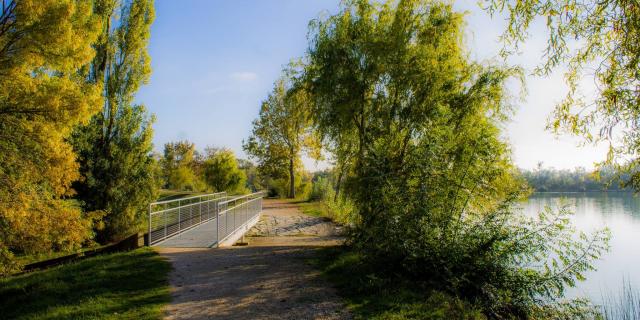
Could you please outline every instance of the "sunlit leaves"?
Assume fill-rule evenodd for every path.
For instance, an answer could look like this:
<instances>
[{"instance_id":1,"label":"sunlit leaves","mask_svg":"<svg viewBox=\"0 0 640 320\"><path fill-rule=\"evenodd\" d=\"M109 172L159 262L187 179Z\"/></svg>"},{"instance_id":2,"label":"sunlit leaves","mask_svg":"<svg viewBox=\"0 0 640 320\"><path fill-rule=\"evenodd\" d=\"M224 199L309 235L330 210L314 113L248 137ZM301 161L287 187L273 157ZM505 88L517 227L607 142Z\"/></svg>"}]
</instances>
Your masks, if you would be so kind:
<instances>
[{"instance_id":1,"label":"sunlit leaves","mask_svg":"<svg viewBox=\"0 0 640 320\"><path fill-rule=\"evenodd\" d=\"M208 154L202 165L203 167L205 182L215 191L226 191L230 193L241 193L245 191L245 186L247 178L244 172L239 169L237 160L232 150L226 149L219 149Z\"/></svg>"},{"instance_id":2,"label":"sunlit leaves","mask_svg":"<svg viewBox=\"0 0 640 320\"><path fill-rule=\"evenodd\" d=\"M78 71L92 59L94 52L91 47L101 26L90 2L66 0L24 0L19 1L3 0L0 20L0 108L0 274L4 273L12 252L40 252L52 250L68 250L79 246L91 236L92 218L82 213L75 202L63 199L72 195L71 183L80 177L74 154L65 139L76 125L87 122L92 114L99 110L101 104L100 87L87 83Z\"/></svg>"},{"instance_id":3,"label":"sunlit leaves","mask_svg":"<svg viewBox=\"0 0 640 320\"><path fill-rule=\"evenodd\" d=\"M202 177L196 174L196 158L197 152L194 144L188 141L179 141L175 142L169 142L164 145L164 151L163 156L160 162L162 170L162 175L164 179L164 187L174 190L180 190L201 191L205 188Z\"/></svg>"}]
</instances>

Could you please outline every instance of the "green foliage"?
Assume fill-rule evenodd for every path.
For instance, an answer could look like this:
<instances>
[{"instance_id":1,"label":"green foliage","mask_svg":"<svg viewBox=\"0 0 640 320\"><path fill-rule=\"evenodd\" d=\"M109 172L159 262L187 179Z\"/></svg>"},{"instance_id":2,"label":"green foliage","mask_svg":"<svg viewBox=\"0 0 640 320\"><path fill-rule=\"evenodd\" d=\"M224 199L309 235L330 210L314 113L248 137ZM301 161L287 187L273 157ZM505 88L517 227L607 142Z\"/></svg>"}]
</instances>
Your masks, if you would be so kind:
<instances>
[{"instance_id":1,"label":"green foliage","mask_svg":"<svg viewBox=\"0 0 640 320\"><path fill-rule=\"evenodd\" d=\"M106 213L98 230L98 238L101 242L119 239L140 230L144 221L147 204L157 197L158 182L155 175L156 165L152 154L152 121L144 106L133 104L134 95L143 83L147 82L151 73L150 60L147 49L154 12L152 0L137 0L125 1L104 0L95 2L95 9L103 24L102 33L95 44L96 56L88 69L87 82L103 86L104 105L102 111L95 115L87 125L77 128L71 140L77 154L83 179L74 185L86 211L98 211Z\"/></svg>"},{"instance_id":2,"label":"green foliage","mask_svg":"<svg viewBox=\"0 0 640 320\"><path fill-rule=\"evenodd\" d=\"M203 164L205 182L216 192L226 191L230 193L246 193L246 174L238 167L238 163L233 152L228 149L215 149L209 148L210 152L208 152Z\"/></svg>"},{"instance_id":3,"label":"green foliage","mask_svg":"<svg viewBox=\"0 0 640 320\"><path fill-rule=\"evenodd\" d=\"M8 278L0 279L0 313L4 319L160 319L163 315L162 308L171 300L167 278L171 265L148 247L130 252L104 255L45 270Z\"/></svg>"},{"instance_id":4,"label":"green foliage","mask_svg":"<svg viewBox=\"0 0 640 320\"><path fill-rule=\"evenodd\" d=\"M312 183L310 174L302 169L301 166L296 165L296 168L294 176L294 188L296 199L307 200L312 190ZM276 179L274 179L267 177L265 183L267 185L270 192L269 196L282 198L289 197L291 182L287 173L287 176Z\"/></svg>"},{"instance_id":5,"label":"green foliage","mask_svg":"<svg viewBox=\"0 0 640 320\"><path fill-rule=\"evenodd\" d=\"M244 159L237 159L239 169L243 171L247 179L246 184L247 189L252 192L256 192L263 189L263 185L264 181L259 177L258 173L257 168L251 161Z\"/></svg>"},{"instance_id":6,"label":"green foliage","mask_svg":"<svg viewBox=\"0 0 640 320\"><path fill-rule=\"evenodd\" d=\"M0 11L0 250L0 276L20 267L13 258L14 253L41 253L53 250L73 250L90 238L93 215L84 215L76 203L65 199L73 195L71 183L80 177L71 146L64 140L74 127L87 121L99 108L101 101L99 86L87 83L78 71L93 58L91 45L97 38L100 28L100 21L92 12L91 2L68 0L2 0Z\"/></svg>"},{"instance_id":7,"label":"green foliage","mask_svg":"<svg viewBox=\"0 0 640 320\"><path fill-rule=\"evenodd\" d=\"M502 55L512 54L527 39L529 27L534 20L540 18L545 21L548 32L547 46L541 58L541 63L536 70L537 75L548 75L558 67L566 64L568 68L565 77L570 89L564 100L557 105L549 126L555 132L566 131L584 138L586 142L607 142L610 146L609 156L601 165L613 165L622 173L629 173L628 185L640 191L640 173L637 169L640 161L637 157L640 147L640 139L637 128L637 119L640 114L640 92L638 88L640 81L640 9L636 0L606 0L602 1L582 0L483 0L485 9L492 14L507 12L508 24L502 38L505 45ZM580 90L580 83L586 76L593 77L595 96L592 100Z\"/></svg>"},{"instance_id":8,"label":"green foliage","mask_svg":"<svg viewBox=\"0 0 640 320\"><path fill-rule=\"evenodd\" d=\"M197 175L195 171L198 165L195 158L197 153L193 143L186 141L179 141L177 142L170 142L165 144L164 149L163 157L160 162L161 162L162 171L165 187L174 190L179 190L200 191L207 188L202 180L202 177Z\"/></svg>"},{"instance_id":9,"label":"green foliage","mask_svg":"<svg viewBox=\"0 0 640 320\"><path fill-rule=\"evenodd\" d=\"M516 209L518 200L526 195L523 182L515 178L515 170L510 161L508 146L500 138L500 126L510 113L504 89L505 80L520 74L518 69L478 65L469 61L462 45L463 15L452 11L451 5L438 1L390 1L382 4L361 0L346 2L339 14L312 23L309 63L306 72L307 85L314 100L312 114L319 130L334 150L352 150L349 162L351 169L345 181L346 193L358 209L352 242L365 259L378 266L375 277L385 278L401 275L426 287L469 301L490 317L532 317L540 306L561 310L557 300L563 296L565 286L573 286L607 248L608 232L602 231L573 240L574 230L570 227L567 210L548 211L533 219L524 218Z\"/></svg>"},{"instance_id":10,"label":"green foliage","mask_svg":"<svg viewBox=\"0 0 640 320\"><path fill-rule=\"evenodd\" d=\"M281 79L277 81L272 92L262 104L259 117L253 123L253 129L251 137L244 143L243 147L258 163L258 170L263 177L276 180L287 177L288 183L288 192L286 193L289 198L296 198L296 172L301 169L300 155L304 151L316 158L320 157L319 151L320 144L310 126L309 113L310 109L308 105L310 102L308 94L295 77L296 72L295 65L290 65ZM280 195L286 194L279 191Z\"/></svg>"},{"instance_id":11,"label":"green foliage","mask_svg":"<svg viewBox=\"0 0 640 320\"><path fill-rule=\"evenodd\" d=\"M308 198L311 201L318 201L321 207L322 215L330 218L334 221L345 225L353 223L358 219L356 208L353 202L344 196L337 196L329 176L319 176L312 183L312 190Z\"/></svg>"}]
</instances>

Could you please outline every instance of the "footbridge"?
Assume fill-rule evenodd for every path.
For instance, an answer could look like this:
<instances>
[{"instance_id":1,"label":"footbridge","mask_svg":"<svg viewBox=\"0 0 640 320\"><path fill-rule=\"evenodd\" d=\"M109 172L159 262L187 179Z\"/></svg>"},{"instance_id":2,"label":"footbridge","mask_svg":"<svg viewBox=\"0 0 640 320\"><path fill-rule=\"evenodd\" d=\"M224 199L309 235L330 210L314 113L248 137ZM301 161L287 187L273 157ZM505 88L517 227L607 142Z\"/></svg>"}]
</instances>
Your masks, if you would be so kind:
<instances>
[{"instance_id":1,"label":"footbridge","mask_svg":"<svg viewBox=\"0 0 640 320\"><path fill-rule=\"evenodd\" d=\"M154 202L149 205L148 228L149 244L153 246L170 247L213 247L231 245L235 242L258 221L262 208L262 200L265 194L264 192L258 192L246 195L231 197L225 192L216 193L165 201Z\"/></svg>"}]
</instances>

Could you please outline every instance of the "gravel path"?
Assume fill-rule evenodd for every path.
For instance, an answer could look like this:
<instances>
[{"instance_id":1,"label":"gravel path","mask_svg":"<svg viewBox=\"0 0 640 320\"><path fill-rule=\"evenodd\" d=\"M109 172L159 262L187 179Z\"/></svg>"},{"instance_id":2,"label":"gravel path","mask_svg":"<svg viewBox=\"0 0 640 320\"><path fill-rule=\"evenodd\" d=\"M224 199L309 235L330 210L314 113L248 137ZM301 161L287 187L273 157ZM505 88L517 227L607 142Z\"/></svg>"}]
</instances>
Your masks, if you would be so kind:
<instances>
[{"instance_id":1,"label":"gravel path","mask_svg":"<svg viewBox=\"0 0 640 320\"><path fill-rule=\"evenodd\" d=\"M295 204L277 200L265 200L262 217L256 226L248 232L246 240L250 245L215 249L171 248L158 248L161 254L169 259L175 267L170 276L172 291L172 302L167 308L167 319L351 319L350 315L335 292L305 260L311 257L317 247L339 244L342 240L339 235L340 229L325 219L307 216L301 213Z\"/></svg>"}]
</instances>

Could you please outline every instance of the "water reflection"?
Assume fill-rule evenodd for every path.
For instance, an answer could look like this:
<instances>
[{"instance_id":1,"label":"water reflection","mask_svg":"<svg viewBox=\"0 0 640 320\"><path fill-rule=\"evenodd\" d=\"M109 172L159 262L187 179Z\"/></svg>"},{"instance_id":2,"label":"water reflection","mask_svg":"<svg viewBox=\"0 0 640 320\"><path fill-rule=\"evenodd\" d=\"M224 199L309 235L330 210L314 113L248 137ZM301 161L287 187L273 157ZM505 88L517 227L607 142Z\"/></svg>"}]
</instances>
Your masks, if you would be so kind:
<instances>
[{"instance_id":1,"label":"water reflection","mask_svg":"<svg viewBox=\"0 0 640 320\"><path fill-rule=\"evenodd\" d=\"M587 280L579 283L576 288L572 288L567 291L567 297L588 297L595 303L601 303L604 295L618 294L623 289L623 279L628 280L636 289L640 287L640 198L630 193L535 193L523 207L526 215L534 215L548 205L556 208L559 202L563 197L567 200L575 214L572 219L577 229L587 232L607 227L611 230L612 238L610 242L611 250L602 257L596 264L597 271L593 271L586 274Z\"/></svg>"}]
</instances>

